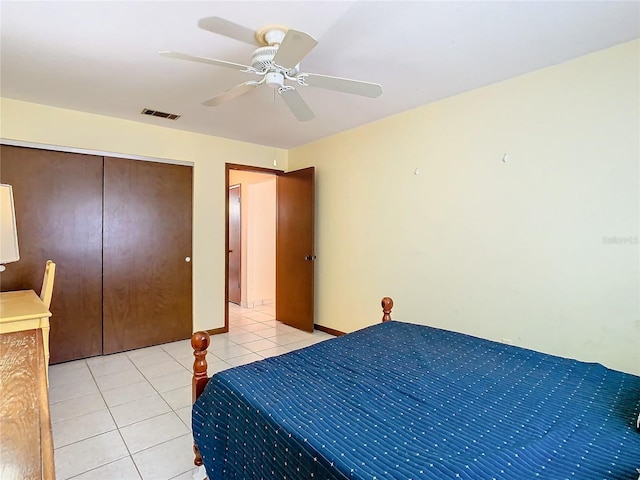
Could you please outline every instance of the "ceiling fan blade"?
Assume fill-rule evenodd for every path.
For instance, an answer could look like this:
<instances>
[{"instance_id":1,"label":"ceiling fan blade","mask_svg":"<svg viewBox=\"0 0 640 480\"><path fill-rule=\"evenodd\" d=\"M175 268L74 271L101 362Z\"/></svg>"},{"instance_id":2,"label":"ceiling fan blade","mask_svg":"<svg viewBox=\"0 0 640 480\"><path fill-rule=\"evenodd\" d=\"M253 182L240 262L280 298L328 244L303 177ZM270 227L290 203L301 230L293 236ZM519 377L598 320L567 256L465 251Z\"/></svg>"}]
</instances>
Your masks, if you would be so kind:
<instances>
[{"instance_id":1,"label":"ceiling fan blade","mask_svg":"<svg viewBox=\"0 0 640 480\"><path fill-rule=\"evenodd\" d=\"M252 90L260 84L260 82L253 81L249 81L238 85L202 103L202 105L207 106L217 106L221 104L234 99L242 95L247 93Z\"/></svg>"},{"instance_id":2,"label":"ceiling fan blade","mask_svg":"<svg viewBox=\"0 0 640 480\"><path fill-rule=\"evenodd\" d=\"M240 70L247 70L251 67L245 65L214 59L203 57L194 56L178 52L168 51L162 51L157 53L162 56L169 58L184 60L202 63L229 68Z\"/></svg>"},{"instance_id":3,"label":"ceiling fan blade","mask_svg":"<svg viewBox=\"0 0 640 480\"><path fill-rule=\"evenodd\" d=\"M290 29L286 34L273 59L273 63L289 69L295 67L318 43L315 39L306 33Z\"/></svg>"},{"instance_id":4,"label":"ceiling fan blade","mask_svg":"<svg viewBox=\"0 0 640 480\"><path fill-rule=\"evenodd\" d=\"M198 26L202 29L215 33L247 43L254 45L260 45L255 36L255 31L251 29L219 17L208 17L200 20L199 19Z\"/></svg>"},{"instance_id":5,"label":"ceiling fan blade","mask_svg":"<svg viewBox=\"0 0 640 480\"><path fill-rule=\"evenodd\" d=\"M315 115L308 105L301 96L297 90L291 88L281 92L281 96L291 111L299 121L308 121L314 119Z\"/></svg>"},{"instance_id":6,"label":"ceiling fan blade","mask_svg":"<svg viewBox=\"0 0 640 480\"><path fill-rule=\"evenodd\" d=\"M309 86L332 90L374 98L378 97L382 92L382 86L379 84L349 79L315 74L304 74L305 83Z\"/></svg>"}]
</instances>

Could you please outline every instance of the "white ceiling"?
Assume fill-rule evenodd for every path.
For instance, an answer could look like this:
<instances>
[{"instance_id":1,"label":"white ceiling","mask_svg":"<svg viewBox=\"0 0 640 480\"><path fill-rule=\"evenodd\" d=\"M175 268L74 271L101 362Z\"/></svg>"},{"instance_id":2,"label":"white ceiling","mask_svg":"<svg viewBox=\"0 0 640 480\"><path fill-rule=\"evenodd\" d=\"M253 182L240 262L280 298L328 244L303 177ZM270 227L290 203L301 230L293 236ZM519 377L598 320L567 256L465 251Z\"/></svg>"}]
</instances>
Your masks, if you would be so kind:
<instances>
[{"instance_id":1,"label":"white ceiling","mask_svg":"<svg viewBox=\"0 0 640 480\"><path fill-rule=\"evenodd\" d=\"M555 64L638 37L640 33L640 2L636 1L444 1L363 1L347 2L325 1L231 1L70 1L0 1L1 33L0 93L4 97L99 114L266 145L289 148L469 90ZM224 68L159 57L158 51L171 50L249 65L253 46L197 28L198 19L215 15L254 29L276 23L309 33L320 43L301 63L302 71L382 83L384 94L374 99L309 87L298 87L317 118L308 122L298 122L267 85L219 107L203 107L201 102L239 83L255 79L250 74ZM144 107L183 115L177 122L139 114Z\"/></svg>"}]
</instances>

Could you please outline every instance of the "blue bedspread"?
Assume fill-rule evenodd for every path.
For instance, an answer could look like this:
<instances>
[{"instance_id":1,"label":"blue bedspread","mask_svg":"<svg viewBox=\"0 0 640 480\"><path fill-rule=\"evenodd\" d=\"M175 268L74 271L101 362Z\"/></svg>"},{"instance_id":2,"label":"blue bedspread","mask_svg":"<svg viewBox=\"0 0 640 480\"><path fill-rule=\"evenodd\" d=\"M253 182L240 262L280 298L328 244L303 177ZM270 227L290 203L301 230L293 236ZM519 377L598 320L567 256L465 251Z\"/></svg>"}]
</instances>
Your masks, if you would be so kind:
<instances>
[{"instance_id":1,"label":"blue bedspread","mask_svg":"<svg viewBox=\"0 0 640 480\"><path fill-rule=\"evenodd\" d=\"M640 410L640 377L610 370L598 364L578 362L434 328L390 321L281 356L224 371L213 376L193 409L193 433L210 479L436 479L636 479L640 461L640 432L635 431L635 420Z\"/></svg>"}]
</instances>

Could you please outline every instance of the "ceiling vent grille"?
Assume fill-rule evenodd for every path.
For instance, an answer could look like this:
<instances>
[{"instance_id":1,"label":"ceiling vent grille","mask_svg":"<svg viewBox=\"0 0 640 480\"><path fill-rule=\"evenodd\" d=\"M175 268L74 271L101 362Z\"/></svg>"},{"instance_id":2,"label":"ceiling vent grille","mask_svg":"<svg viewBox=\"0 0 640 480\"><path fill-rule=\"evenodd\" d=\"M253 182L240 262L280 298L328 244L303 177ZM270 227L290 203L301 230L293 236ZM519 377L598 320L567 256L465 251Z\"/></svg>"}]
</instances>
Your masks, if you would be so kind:
<instances>
[{"instance_id":1,"label":"ceiling vent grille","mask_svg":"<svg viewBox=\"0 0 640 480\"><path fill-rule=\"evenodd\" d=\"M148 115L157 117L164 118L175 121L181 117L181 115L173 114L154 110L146 108L144 108L141 113L145 115Z\"/></svg>"}]
</instances>

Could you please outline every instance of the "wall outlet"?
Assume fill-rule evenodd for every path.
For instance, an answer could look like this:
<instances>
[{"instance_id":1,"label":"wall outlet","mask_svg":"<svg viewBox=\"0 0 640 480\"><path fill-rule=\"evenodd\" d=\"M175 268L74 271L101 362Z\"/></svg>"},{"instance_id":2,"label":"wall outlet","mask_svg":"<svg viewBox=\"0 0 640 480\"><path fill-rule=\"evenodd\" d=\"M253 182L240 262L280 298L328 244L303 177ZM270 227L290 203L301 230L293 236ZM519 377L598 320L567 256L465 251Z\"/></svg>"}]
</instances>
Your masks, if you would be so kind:
<instances>
[{"instance_id":1,"label":"wall outlet","mask_svg":"<svg viewBox=\"0 0 640 480\"><path fill-rule=\"evenodd\" d=\"M510 339L506 338L502 338L502 343L510 345L514 344L512 343L514 342Z\"/></svg>"}]
</instances>

